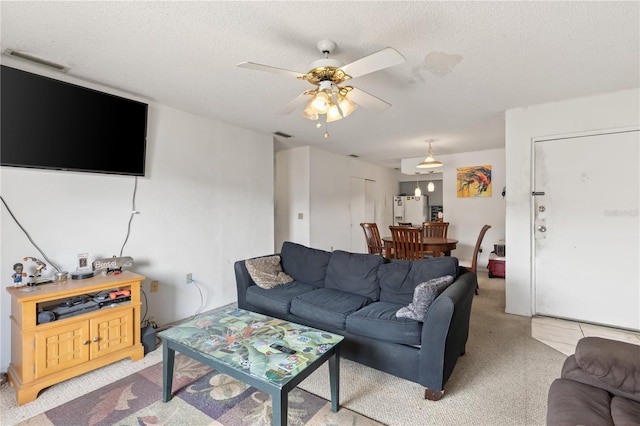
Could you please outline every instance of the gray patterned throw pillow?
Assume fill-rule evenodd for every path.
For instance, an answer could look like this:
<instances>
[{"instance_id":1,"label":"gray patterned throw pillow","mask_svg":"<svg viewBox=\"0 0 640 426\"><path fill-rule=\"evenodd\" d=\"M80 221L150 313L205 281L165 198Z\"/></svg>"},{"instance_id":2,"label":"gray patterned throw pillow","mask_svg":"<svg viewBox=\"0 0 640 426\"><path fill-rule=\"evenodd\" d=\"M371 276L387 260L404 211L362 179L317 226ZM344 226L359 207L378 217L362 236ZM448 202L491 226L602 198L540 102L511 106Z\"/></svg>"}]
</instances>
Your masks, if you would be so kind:
<instances>
[{"instance_id":1,"label":"gray patterned throw pillow","mask_svg":"<svg viewBox=\"0 0 640 426\"><path fill-rule=\"evenodd\" d=\"M245 260L245 265L249 274L256 284L261 288L270 289L274 287L294 281L292 277L282 271L281 258L277 255L272 256L263 257Z\"/></svg>"},{"instance_id":2,"label":"gray patterned throw pillow","mask_svg":"<svg viewBox=\"0 0 640 426\"><path fill-rule=\"evenodd\" d=\"M396 317L401 318L407 318L422 322L430 306L437 297L454 281L454 277L450 275L446 275L446 276L435 278L420 284L414 289L413 301L408 306L400 308L396 313Z\"/></svg>"}]
</instances>

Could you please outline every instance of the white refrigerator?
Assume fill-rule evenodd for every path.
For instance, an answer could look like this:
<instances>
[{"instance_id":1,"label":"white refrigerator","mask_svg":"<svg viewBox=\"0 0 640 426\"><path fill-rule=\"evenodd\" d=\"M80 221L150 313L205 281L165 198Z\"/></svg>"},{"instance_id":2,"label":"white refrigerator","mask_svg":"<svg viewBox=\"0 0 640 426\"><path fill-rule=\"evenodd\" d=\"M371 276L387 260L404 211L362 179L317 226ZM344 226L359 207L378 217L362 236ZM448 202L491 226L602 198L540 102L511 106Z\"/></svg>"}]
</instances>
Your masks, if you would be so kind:
<instances>
[{"instance_id":1,"label":"white refrigerator","mask_svg":"<svg viewBox=\"0 0 640 426\"><path fill-rule=\"evenodd\" d=\"M413 195L394 196L393 223L396 227L400 222L407 223L411 223L415 226L421 226L424 221L425 223L427 216L428 196L414 197Z\"/></svg>"}]
</instances>

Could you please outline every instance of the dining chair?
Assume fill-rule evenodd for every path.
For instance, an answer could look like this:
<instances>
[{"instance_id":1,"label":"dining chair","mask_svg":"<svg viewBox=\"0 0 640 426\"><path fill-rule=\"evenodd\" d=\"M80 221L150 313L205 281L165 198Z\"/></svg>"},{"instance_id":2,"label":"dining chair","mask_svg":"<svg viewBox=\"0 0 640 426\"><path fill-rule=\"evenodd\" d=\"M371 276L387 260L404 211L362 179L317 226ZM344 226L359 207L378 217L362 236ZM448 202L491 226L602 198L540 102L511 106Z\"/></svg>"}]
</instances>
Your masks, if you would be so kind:
<instances>
[{"instance_id":1,"label":"dining chair","mask_svg":"<svg viewBox=\"0 0 640 426\"><path fill-rule=\"evenodd\" d=\"M471 259L459 259L459 265L474 273L477 273L477 260L480 249L481 244L486 233L491 227L490 225L484 225L481 230L477 239L474 249L473 254ZM475 294L478 294L478 286L476 286Z\"/></svg>"},{"instance_id":2,"label":"dining chair","mask_svg":"<svg viewBox=\"0 0 640 426\"><path fill-rule=\"evenodd\" d=\"M376 223L360 223L360 225L363 229L369 254L376 254L383 255L383 247L382 242L378 228Z\"/></svg>"},{"instance_id":3,"label":"dining chair","mask_svg":"<svg viewBox=\"0 0 640 426\"><path fill-rule=\"evenodd\" d=\"M437 237L446 238L449 224L449 222L423 222L422 226L424 230L424 237Z\"/></svg>"},{"instance_id":4,"label":"dining chair","mask_svg":"<svg viewBox=\"0 0 640 426\"><path fill-rule=\"evenodd\" d=\"M407 226L389 226L392 236L393 250L395 259L410 260L419 260L424 258L422 228L411 227Z\"/></svg>"},{"instance_id":5,"label":"dining chair","mask_svg":"<svg viewBox=\"0 0 640 426\"><path fill-rule=\"evenodd\" d=\"M449 222L423 222L422 224L424 237L433 237L446 238L449 224ZM434 252L430 251L426 251L425 253L426 257L432 257Z\"/></svg>"}]
</instances>

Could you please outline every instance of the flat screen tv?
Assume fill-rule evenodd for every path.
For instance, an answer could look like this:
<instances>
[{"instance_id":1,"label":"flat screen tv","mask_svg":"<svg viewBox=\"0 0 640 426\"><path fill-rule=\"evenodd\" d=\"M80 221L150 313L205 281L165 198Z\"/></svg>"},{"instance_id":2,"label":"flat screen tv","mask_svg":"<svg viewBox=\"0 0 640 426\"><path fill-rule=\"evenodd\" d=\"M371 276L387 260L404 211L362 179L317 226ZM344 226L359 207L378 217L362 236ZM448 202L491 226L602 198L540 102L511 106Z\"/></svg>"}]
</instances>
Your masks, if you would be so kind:
<instances>
[{"instance_id":1,"label":"flat screen tv","mask_svg":"<svg viewBox=\"0 0 640 426\"><path fill-rule=\"evenodd\" d=\"M0 165L6 166L144 176L145 162L147 118L147 104L1 65L0 87Z\"/></svg>"}]
</instances>

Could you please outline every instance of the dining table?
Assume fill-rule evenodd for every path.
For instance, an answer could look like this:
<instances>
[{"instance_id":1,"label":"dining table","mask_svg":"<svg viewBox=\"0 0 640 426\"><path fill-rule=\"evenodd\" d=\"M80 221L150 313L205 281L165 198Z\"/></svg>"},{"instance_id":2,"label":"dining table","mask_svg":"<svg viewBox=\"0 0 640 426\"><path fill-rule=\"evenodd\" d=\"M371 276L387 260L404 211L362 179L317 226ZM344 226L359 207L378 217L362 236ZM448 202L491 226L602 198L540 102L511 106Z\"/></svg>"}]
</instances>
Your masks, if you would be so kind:
<instances>
[{"instance_id":1,"label":"dining table","mask_svg":"<svg viewBox=\"0 0 640 426\"><path fill-rule=\"evenodd\" d=\"M423 251L428 252L432 252L434 257L438 257L442 255L449 256L451 255L451 251L455 249L458 242L456 239L440 237L424 237L422 242L423 246ZM392 254L393 240L391 236L387 236L382 238L384 249L384 254L385 258L390 259Z\"/></svg>"}]
</instances>

